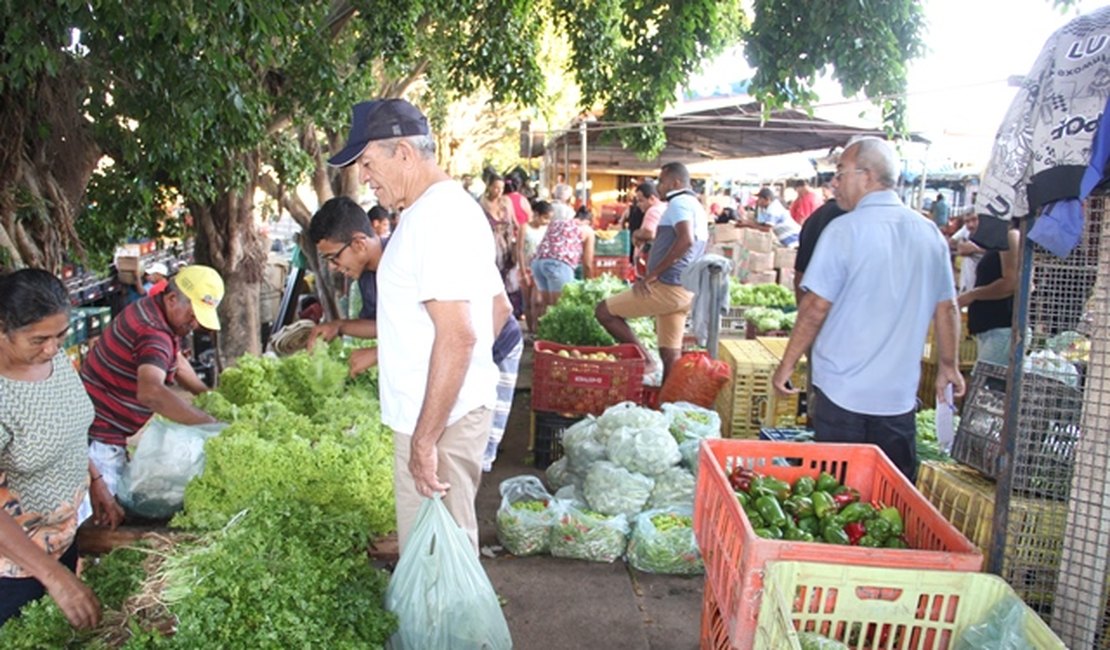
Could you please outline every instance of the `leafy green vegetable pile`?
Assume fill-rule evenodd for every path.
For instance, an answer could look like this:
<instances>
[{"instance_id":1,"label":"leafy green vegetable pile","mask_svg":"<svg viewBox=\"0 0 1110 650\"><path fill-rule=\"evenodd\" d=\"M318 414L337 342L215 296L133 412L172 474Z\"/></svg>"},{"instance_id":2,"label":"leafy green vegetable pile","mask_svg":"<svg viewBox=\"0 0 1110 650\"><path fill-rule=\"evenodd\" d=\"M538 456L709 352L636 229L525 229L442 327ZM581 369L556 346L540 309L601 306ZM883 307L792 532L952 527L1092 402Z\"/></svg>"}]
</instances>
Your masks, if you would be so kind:
<instances>
[{"instance_id":1,"label":"leafy green vegetable pile","mask_svg":"<svg viewBox=\"0 0 1110 650\"><path fill-rule=\"evenodd\" d=\"M750 285L742 284L734 277L729 277L730 302L732 306L792 307L796 304L794 292L786 287L774 283Z\"/></svg>"},{"instance_id":2,"label":"leafy green vegetable pile","mask_svg":"<svg viewBox=\"0 0 1110 650\"><path fill-rule=\"evenodd\" d=\"M791 331L796 323L797 311L785 312L780 309L768 307L752 307L745 310L744 317L746 321L754 324L760 333L775 331Z\"/></svg>"},{"instance_id":3,"label":"leafy green vegetable pile","mask_svg":"<svg viewBox=\"0 0 1110 650\"><path fill-rule=\"evenodd\" d=\"M940 448L936 435L935 414L935 409L920 410L915 416L916 434L916 450L919 461L954 462L952 458ZM959 415L954 417L954 428L958 429L959 423Z\"/></svg>"},{"instance_id":4,"label":"leafy green vegetable pile","mask_svg":"<svg viewBox=\"0 0 1110 650\"><path fill-rule=\"evenodd\" d=\"M597 322L594 311L599 302L628 288L627 282L607 274L597 278L572 282L565 285L558 302L539 320L537 332L538 339L569 345L592 346L607 346L615 344L613 337ZM657 347L653 320L649 318L629 320L630 326L643 344L650 348Z\"/></svg>"},{"instance_id":5,"label":"leafy green vegetable pile","mask_svg":"<svg viewBox=\"0 0 1110 650\"><path fill-rule=\"evenodd\" d=\"M395 528L392 470L392 440L388 430L381 425L376 397L367 384L348 384L342 345L333 345L279 359L246 356L220 376L219 389L198 398L198 405L222 420L231 421L230 426L205 444L206 464L203 474L188 484L185 493L185 511L173 519L173 526L209 530L221 527L260 494L268 494L283 503L318 506L330 514L351 513L359 516L369 534L384 534Z\"/></svg>"}]
</instances>

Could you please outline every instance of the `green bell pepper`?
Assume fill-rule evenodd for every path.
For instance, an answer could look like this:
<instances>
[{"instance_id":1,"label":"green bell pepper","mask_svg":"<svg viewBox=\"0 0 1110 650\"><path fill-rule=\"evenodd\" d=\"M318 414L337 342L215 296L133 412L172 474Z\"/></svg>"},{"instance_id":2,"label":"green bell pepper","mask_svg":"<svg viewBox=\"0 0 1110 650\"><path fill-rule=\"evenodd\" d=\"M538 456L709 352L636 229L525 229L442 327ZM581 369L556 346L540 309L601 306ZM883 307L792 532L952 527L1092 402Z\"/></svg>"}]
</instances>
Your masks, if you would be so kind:
<instances>
[{"instance_id":1,"label":"green bell pepper","mask_svg":"<svg viewBox=\"0 0 1110 650\"><path fill-rule=\"evenodd\" d=\"M803 476L796 480L793 486L793 494L800 496L809 496L816 490L816 481L814 478L807 476Z\"/></svg>"},{"instance_id":2,"label":"green bell pepper","mask_svg":"<svg viewBox=\"0 0 1110 650\"><path fill-rule=\"evenodd\" d=\"M768 524L758 512L753 505L751 510L747 512L750 525L754 528L765 528Z\"/></svg>"},{"instance_id":3,"label":"green bell pepper","mask_svg":"<svg viewBox=\"0 0 1110 650\"><path fill-rule=\"evenodd\" d=\"M837 489L840 485L839 481L833 476L827 472L822 471L817 478L815 488L818 491L830 493Z\"/></svg>"},{"instance_id":4,"label":"green bell pepper","mask_svg":"<svg viewBox=\"0 0 1110 650\"><path fill-rule=\"evenodd\" d=\"M891 525L890 534L897 537L903 534L905 530L903 519L897 508L891 506L883 508L879 511L878 516L886 521Z\"/></svg>"},{"instance_id":5,"label":"green bell pepper","mask_svg":"<svg viewBox=\"0 0 1110 650\"><path fill-rule=\"evenodd\" d=\"M827 543L839 545L850 545L850 538L843 528L843 523L837 521L835 517L832 517L822 525L822 537Z\"/></svg>"},{"instance_id":6,"label":"green bell pepper","mask_svg":"<svg viewBox=\"0 0 1110 650\"><path fill-rule=\"evenodd\" d=\"M748 494L755 499L757 499L762 496L772 495L773 491L767 485L768 477L758 475L751 479L748 491Z\"/></svg>"},{"instance_id":7,"label":"green bell pepper","mask_svg":"<svg viewBox=\"0 0 1110 650\"><path fill-rule=\"evenodd\" d=\"M749 495L743 492L734 492L735 495L738 501L741 505L746 510L751 500Z\"/></svg>"},{"instance_id":8,"label":"green bell pepper","mask_svg":"<svg viewBox=\"0 0 1110 650\"><path fill-rule=\"evenodd\" d=\"M883 542L883 547L891 549L905 549L909 548L907 544L901 538L896 536L892 536L887 539Z\"/></svg>"},{"instance_id":9,"label":"green bell pepper","mask_svg":"<svg viewBox=\"0 0 1110 650\"><path fill-rule=\"evenodd\" d=\"M768 527L755 529L755 534L759 537L767 539L779 540L783 538L783 533L781 529L777 527L772 526Z\"/></svg>"},{"instance_id":10,"label":"green bell pepper","mask_svg":"<svg viewBox=\"0 0 1110 650\"><path fill-rule=\"evenodd\" d=\"M857 545L861 547L875 548L879 548L882 546L882 542L878 539L870 534L865 534L857 541Z\"/></svg>"},{"instance_id":11,"label":"green bell pepper","mask_svg":"<svg viewBox=\"0 0 1110 650\"><path fill-rule=\"evenodd\" d=\"M769 526L780 527L785 526L787 518L780 504L773 496L767 495L758 498L755 502L755 506L761 516Z\"/></svg>"},{"instance_id":12,"label":"green bell pepper","mask_svg":"<svg viewBox=\"0 0 1110 650\"><path fill-rule=\"evenodd\" d=\"M799 518L810 516L814 514L813 500L810 497L795 495L787 499L783 503L783 508L789 513Z\"/></svg>"},{"instance_id":13,"label":"green bell pepper","mask_svg":"<svg viewBox=\"0 0 1110 650\"><path fill-rule=\"evenodd\" d=\"M764 482L764 486L769 489L774 496L780 501L782 501L790 497L792 492L792 489L790 484L782 480L772 477L767 477Z\"/></svg>"},{"instance_id":14,"label":"green bell pepper","mask_svg":"<svg viewBox=\"0 0 1110 650\"><path fill-rule=\"evenodd\" d=\"M814 516L801 517L797 522L796 527L800 530L813 534L819 533L820 529L819 520Z\"/></svg>"},{"instance_id":15,"label":"green bell pepper","mask_svg":"<svg viewBox=\"0 0 1110 650\"><path fill-rule=\"evenodd\" d=\"M813 507L814 513L819 519L823 519L828 515L837 511L836 505L831 495L826 492L821 491L817 491L812 494L811 499Z\"/></svg>"},{"instance_id":16,"label":"green bell pepper","mask_svg":"<svg viewBox=\"0 0 1110 650\"><path fill-rule=\"evenodd\" d=\"M799 528L787 528L784 534L784 539L790 541L796 541L813 542L815 539L812 533L802 530Z\"/></svg>"},{"instance_id":17,"label":"green bell pepper","mask_svg":"<svg viewBox=\"0 0 1110 650\"><path fill-rule=\"evenodd\" d=\"M869 518L874 515L874 508L868 504L859 502L854 502L848 504L841 509L839 513L846 523L858 522Z\"/></svg>"},{"instance_id":18,"label":"green bell pepper","mask_svg":"<svg viewBox=\"0 0 1110 650\"><path fill-rule=\"evenodd\" d=\"M889 522L881 517L877 516L868 520L864 523L867 536L875 538L876 540L883 541L891 535L891 526Z\"/></svg>"}]
</instances>

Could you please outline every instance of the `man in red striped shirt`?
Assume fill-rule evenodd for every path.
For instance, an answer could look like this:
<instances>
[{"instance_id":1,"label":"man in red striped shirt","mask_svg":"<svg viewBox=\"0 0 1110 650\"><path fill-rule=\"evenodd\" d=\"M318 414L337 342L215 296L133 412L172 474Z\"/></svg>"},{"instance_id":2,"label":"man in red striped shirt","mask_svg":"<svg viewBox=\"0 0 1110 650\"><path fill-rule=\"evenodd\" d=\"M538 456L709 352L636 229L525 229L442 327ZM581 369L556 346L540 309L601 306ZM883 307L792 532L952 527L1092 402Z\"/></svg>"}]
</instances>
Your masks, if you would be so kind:
<instances>
[{"instance_id":1,"label":"man in red striped shirt","mask_svg":"<svg viewBox=\"0 0 1110 650\"><path fill-rule=\"evenodd\" d=\"M145 297L129 305L113 320L82 365L80 374L95 408L95 417L89 432L90 458L97 467L110 493L114 496L127 459L126 450L127 439L138 431L154 413L181 424L211 423L215 420L170 389L174 382L195 395L208 390L179 349L180 339L200 326L213 330L220 329L216 308L224 293L223 281L216 271L206 266L195 265L182 268L169 282L167 288L157 295ZM113 528L122 518L122 511L115 503L94 499L92 505L97 514L106 513Z\"/></svg>"}]
</instances>

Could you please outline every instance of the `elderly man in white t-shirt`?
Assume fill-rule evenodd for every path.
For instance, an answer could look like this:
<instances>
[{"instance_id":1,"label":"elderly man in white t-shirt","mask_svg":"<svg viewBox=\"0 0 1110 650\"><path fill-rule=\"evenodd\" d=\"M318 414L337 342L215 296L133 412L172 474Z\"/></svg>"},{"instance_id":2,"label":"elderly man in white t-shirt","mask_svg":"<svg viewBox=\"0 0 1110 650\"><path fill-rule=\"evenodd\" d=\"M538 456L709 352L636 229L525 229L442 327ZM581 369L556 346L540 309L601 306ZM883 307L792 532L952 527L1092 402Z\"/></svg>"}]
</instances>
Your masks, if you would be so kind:
<instances>
[{"instance_id":1,"label":"elderly man in white t-shirt","mask_svg":"<svg viewBox=\"0 0 1110 650\"><path fill-rule=\"evenodd\" d=\"M403 550L422 499L440 492L455 521L467 532L477 554L478 531L475 502L500 376L491 356L495 327L498 331L510 314L496 298L505 290L495 265L495 243L482 211L465 190L436 164L434 143L424 114L403 99L361 102L354 107L350 134L345 148L328 161L332 166L358 165L360 181L368 183L385 209L404 212L381 259L378 271L379 390L383 422L394 431L394 478L399 544Z\"/></svg>"}]
</instances>

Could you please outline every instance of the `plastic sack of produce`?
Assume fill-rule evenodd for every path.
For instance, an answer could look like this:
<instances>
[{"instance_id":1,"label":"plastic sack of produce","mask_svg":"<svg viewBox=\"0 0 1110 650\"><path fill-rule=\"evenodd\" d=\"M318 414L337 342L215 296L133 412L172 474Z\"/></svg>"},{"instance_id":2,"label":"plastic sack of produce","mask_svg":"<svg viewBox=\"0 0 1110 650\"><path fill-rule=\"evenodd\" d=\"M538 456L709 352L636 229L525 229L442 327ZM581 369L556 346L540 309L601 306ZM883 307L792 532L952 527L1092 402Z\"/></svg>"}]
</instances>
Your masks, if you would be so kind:
<instances>
[{"instance_id":1,"label":"plastic sack of produce","mask_svg":"<svg viewBox=\"0 0 1110 650\"><path fill-rule=\"evenodd\" d=\"M454 522L438 494L422 502L409 538L385 593L386 609L397 615L399 627L387 646L393 650L454 650L460 648L480 648L492 650L508 650L512 648L512 640L497 596L465 532Z\"/></svg>"},{"instance_id":2,"label":"plastic sack of produce","mask_svg":"<svg viewBox=\"0 0 1110 650\"><path fill-rule=\"evenodd\" d=\"M596 420L591 417L587 417L564 430L562 441L564 452L567 459L567 470L584 474L592 464L607 457L605 445L597 440L595 433L597 429Z\"/></svg>"},{"instance_id":3,"label":"plastic sack of produce","mask_svg":"<svg viewBox=\"0 0 1110 650\"><path fill-rule=\"evenodd\" d=\"M694 503L696 483L694 475L688 470L682 467L672 467L654 477L655 483L646 507L653 509L684 507L692 508Z\"/></svg>"},{"instance_id":4,"label":"plastic sack of produce","mask_svg":"<svg viewBox=\"0 0 1110 650\"><path fill-rule=\"evenodd\" d=\"M667 428L668 424L667 417L661 413L626 401L612 406L605 410L602 415L597 418L597 431L595 436L602 444L607 444L611 435L621 428L648 429Z\"/></svg>"},{"instance_id":5,"label":"plastic sack of produce","mask_svg":"<svg viewBox=\"0 0 1110 650\"><path fill-rule=\"evenodd\" d=\"M1034 614L1027 612L1023 601L1012 595L1008 595L996 604L982 622L967 627L954 645L955 650L1034 650L1035 646L1027 639L1025 632L1024 617Z\"/></svg>"},{"instance_id":6,"label":"plastic sack of produce","mask_svg":"<svg viewBox=\"0 0 1110 650\"><path fill-rule=\"evenodd\" d=\"M677 402L675 403L663 403L661 407L662 412L669 417L669 429L676 441L680 444L692 439L721 438L721 420L718 412L687 402Z\"/></svg>"},{"instance_id":7,"label":"plastic sack of produce","mask_svg":"<svg viewBox=\"0 0 1110 650\"><path fill-rule=\"evenodd\" d=\"M614 462L631 471L651 476L658 474L679 463L681 459L677 444L667 428L642 429L629 427L623 427L610 434L607 446L608 456Z\"/></svg>"},{"instance_id":8,"label":"plastic sack of produce","mask_svg":"<svg viewBox=\"0 0 1110 650\"><path fill-rule=\"evenodd\" d=\"M628 519L623 515L608 515L580 507L569 501L556 500L551 504L554 517L551 530L550 548L551 556L600 562L612 562L623 555L625 551L629 529Z\"/></svg>"},{"instance_id":9,"label":"plastic sack of produce","mask_svg":"<svg viewBox=\"0 0 1110 650\"><path fill-rule=\"evenodd\" d=\"M549 487L553 490L557 490L571 483L568 474L568 459L564 456L549 465L545 470L545 476Z\"/></svg>"},{"instance_id":10,"label":"plastic sack of produce","mask_svg":"<svg viewBox=\"0 0 1110 650\"><path fill-rule=\"evenodd\" d=\"M554 499L562 501L568 501L573 503L576 507L583 508L587 508L588 506L579 489L573 485L566 485L558 490L554 495Z\"/></svg>"},{"instance_id":11,"label":"plastic sack of produce","mask_svg":"<svg viewBox=\"0 0 1110 650\"><path fill-rule=\"evenodd\" d=\"M225 423L198 425L183 425L157 417L152 419L144 429L135 453L121 475L117 497L128 511L147 518L166 518L183 509L185 486L203 471L205 460L204 443L229 425Z\"/></svg>"},{"instance_id":12,"label":"plastic sack of produce","mask_svg":"<svg viewBox=\"0 0 1110 650\"><path fill-rule=\"evenodd\" d=\"M633 567L641 572L684 575L696 575L704 572L704 567L694 535L693 526L693 508L689 507L678 509L657 509L644 511L636 517L627 550L627 557Z\"/></svg>"},{"instance_id":13,"label":"plastic sack of produce","mask_svg":"<svg viewBox=\"0 0 1110 650\"><path fill-rule=\"evenodd\" d=\"M801 650L849 650L849 647L843 643L812 632L798 632L797 637Z\"/></svg>"},{"instance_id":14,"label":"plastic sack of produce","mask_svg":"<svg viewBox=\"0 0 1110 650\"><path fill-rule=\"evenodd\" d=\"M687 402L711 409L719 391L731 380L731 369L725 361L711 359L706 352L692 352L683 355L673 366L662 387L659 398L661 403L674 402Z\"/></svg>"},{"instance_id":15,"label":"plastic sack of produce","mask_svg":"<svg viewBox=\"0 0 1110 650\"><path fill-rule=\"evenodd\" d=\"M641 511L649 498L654 485L654 480L644 475L632 472L609 461L598 461L591 468L587 475L582 493L591 508L604 514L612 515L623 514L629 517L635 516Z\"/></svg>"},{"instance_id":16,"label":"plastic sack of produce","mask_svg":"<svg viewBox=\"0 0 1110 650\"><path fill-rule=\"evenodd\" d=\"M511 478L501 482L499 489L502 499L500 507L497 512L497 536L503 547L516 556L536 555L547 552L552 518L549 508L549 504L553 497L544 487L541 481L535 476L525 475Z\"/></svg>"}]
</instances>

